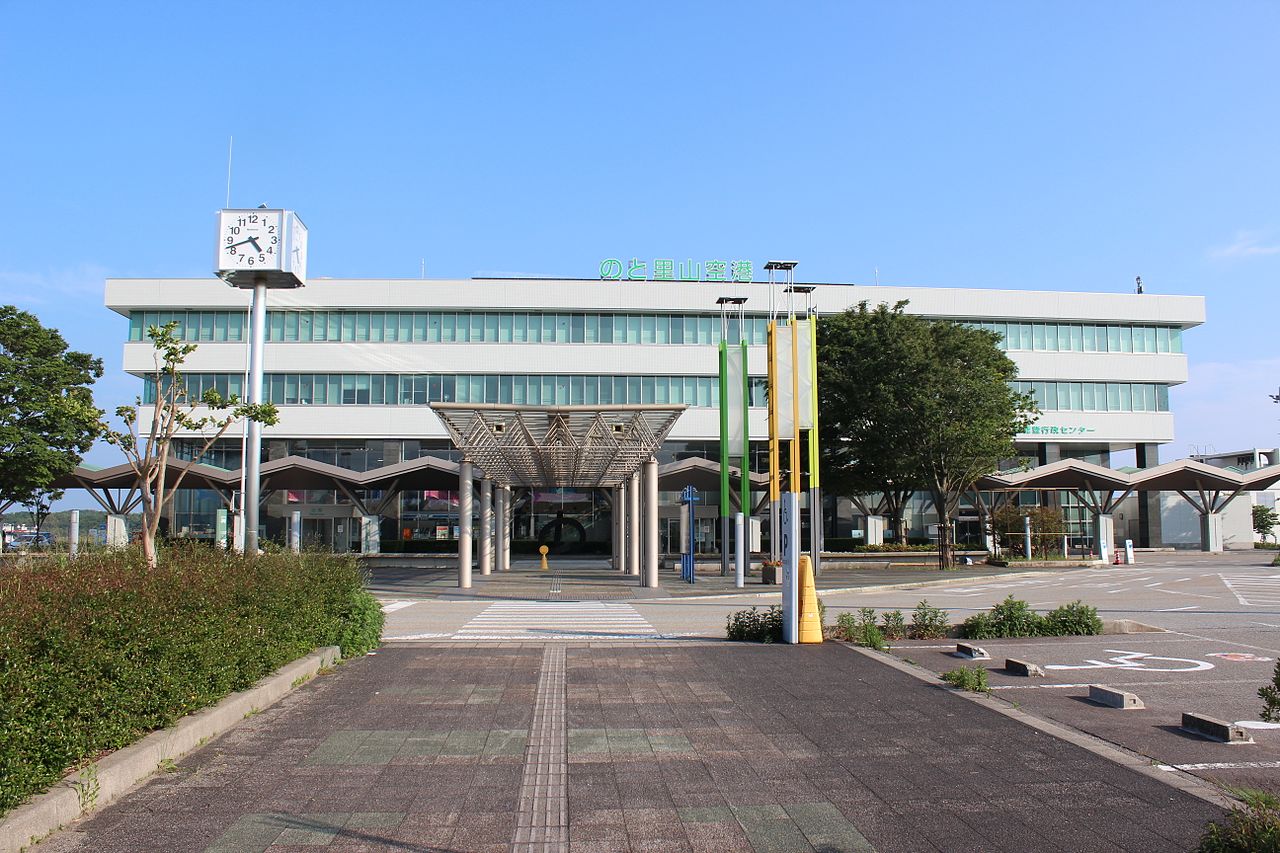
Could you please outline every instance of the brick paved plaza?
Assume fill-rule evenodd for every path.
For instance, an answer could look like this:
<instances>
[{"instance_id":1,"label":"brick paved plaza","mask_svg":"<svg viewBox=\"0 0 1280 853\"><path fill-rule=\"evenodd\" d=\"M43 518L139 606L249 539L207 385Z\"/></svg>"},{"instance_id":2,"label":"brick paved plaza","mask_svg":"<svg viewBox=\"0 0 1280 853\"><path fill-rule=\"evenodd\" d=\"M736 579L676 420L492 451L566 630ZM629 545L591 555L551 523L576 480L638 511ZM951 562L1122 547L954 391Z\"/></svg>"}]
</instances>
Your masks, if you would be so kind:
<instances>
[{"instance_id":1,"label":"brick paved plaza","mask_svg":"<svg viewBox=\"0 0 1280 853\"><path fill-rule=\"evenodd\" d=\"M520 851L875 851L978 850L1164 851L1189 849L1218 808L838 645L797 647L653 642L399 645L342 665L198 751L81 826L43 845L55 851L298 851L303 850Z\"/></svg>"}]
</instances>

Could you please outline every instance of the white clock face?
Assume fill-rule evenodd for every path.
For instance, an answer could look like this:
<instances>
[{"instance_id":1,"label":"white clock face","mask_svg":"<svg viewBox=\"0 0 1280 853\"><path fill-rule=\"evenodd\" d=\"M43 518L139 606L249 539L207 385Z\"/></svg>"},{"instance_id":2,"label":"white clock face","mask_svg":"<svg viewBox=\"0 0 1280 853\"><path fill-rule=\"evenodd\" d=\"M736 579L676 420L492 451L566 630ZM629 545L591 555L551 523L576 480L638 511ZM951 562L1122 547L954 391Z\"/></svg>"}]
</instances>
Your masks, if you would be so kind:
<instances>
[{"instance_id":1,"label":"white clock face","mask_svg":"<svg viewBox=\"0 0 1280 853\"><path fill-rule=\"evenodd\" d=\"M284 245L284 236L282 232L282 212L269 210L227 210L222 212L220 221L219 258L218 268L222 270L280 269L282 265L282 253Z\"/></svg>"}]
</instances>

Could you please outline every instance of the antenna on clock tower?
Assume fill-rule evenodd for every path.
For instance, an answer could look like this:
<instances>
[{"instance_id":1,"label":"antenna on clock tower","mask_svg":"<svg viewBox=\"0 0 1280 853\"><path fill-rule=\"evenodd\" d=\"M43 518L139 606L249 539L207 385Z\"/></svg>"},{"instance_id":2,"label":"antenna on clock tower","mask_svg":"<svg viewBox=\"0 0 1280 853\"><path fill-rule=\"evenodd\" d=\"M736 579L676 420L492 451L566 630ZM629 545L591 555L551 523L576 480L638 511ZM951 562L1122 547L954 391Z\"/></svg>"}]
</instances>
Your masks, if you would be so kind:
<instances>
[{"instance_id":1,"label":"antenna on clock tower","mask_svg":"<svg viewBox=\"0 0 1280 853\"><path fill-rule=\"evenodd\" d=\"M233 136L229 136L228 154L227 163L226 198L226 202L225 207L230 209L231 205L232 165Z\"/></svg>"}]
</instances>

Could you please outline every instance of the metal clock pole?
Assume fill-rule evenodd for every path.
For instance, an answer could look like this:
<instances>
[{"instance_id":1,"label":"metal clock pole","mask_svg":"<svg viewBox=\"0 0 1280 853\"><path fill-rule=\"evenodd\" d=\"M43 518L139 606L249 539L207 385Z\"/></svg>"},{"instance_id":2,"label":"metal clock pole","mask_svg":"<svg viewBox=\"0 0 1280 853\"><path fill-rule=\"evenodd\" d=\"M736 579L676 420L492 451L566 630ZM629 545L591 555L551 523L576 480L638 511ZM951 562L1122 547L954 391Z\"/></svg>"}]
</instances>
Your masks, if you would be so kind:
<instances>
[{"instance_id":1,"label":"metal clock pole","mask_svg":"<svg viewBox=\"0 0 1280 853\"><path fill-rule=\"evenodd\" d=\"M258 554L258 541L260 497L261 423L249 419L242 465L245 472L245 486L243 498L245 552L251 555ZM263 403L263 358L265 343L266 309L266 276L255 276L253 286L252 316L250 332L251 342L249 360L249 383L247 391L247 401L251 404Z\"/></svg>"}]
</instances>

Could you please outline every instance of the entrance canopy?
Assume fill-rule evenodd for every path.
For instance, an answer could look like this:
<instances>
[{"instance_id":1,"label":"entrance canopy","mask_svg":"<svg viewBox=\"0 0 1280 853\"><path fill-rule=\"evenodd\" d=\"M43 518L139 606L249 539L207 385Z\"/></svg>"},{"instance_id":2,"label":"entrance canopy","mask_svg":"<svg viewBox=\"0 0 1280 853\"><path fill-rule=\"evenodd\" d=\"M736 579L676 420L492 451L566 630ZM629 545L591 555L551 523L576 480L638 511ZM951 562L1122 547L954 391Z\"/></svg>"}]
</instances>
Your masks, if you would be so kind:
<instances>
[{"instance_id":1,"label":"entrance canopy","mask_svg":"<svg viewBox=\"0 0 1280 853\"><path fill-rule=\"evenodd\" d=\"M431 407L442 420L463 456L483 470L490 479L502 485L519 486L609 488L621 485L644 463L655 455L686 406L673 405L531 406L500 404L431 403Z\"/></svg>"}]
</instances>

